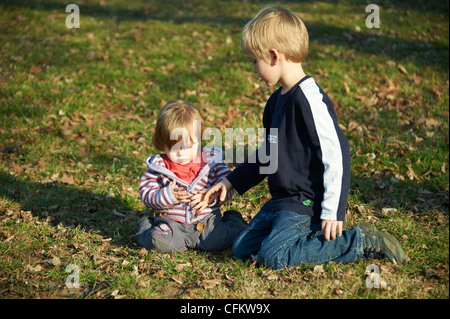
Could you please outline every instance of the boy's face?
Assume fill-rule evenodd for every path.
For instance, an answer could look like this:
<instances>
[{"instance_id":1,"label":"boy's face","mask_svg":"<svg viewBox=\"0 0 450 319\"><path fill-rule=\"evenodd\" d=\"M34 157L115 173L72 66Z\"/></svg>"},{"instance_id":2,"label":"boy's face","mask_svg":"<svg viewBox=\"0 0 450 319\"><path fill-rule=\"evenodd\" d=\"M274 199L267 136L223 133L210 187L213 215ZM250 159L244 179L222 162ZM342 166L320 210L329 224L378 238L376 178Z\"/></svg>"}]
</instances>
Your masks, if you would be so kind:
<instances>
[{"instance_id":1,"label":"boy's face","mask_svg":"<svg viewBox=\"0 0 450 319\"><path fill-rule=\"evenodd\" d=\"M254 57L250 57L253 63L253 71L259 75L261 79L265 82L268 87L272 86L278 83L279 79L279 75L276 68L277 64L272 62L272 64L267 63L265 60L258 58Z\"/></svg>"},{"instance_id":2,"label":"boy's face","mask_svg":"<svg viewBox=\"0 0 450 319\"><path fill-rule=\"evenodd\" d=\"M185 141L181 140L175 144L172 148L165 147L165 151L170 160L175 163L182 165L186 165L192 162L197 157L199 149L199 142L195 139L192 141Z\"/></svg>"}]
</instances>

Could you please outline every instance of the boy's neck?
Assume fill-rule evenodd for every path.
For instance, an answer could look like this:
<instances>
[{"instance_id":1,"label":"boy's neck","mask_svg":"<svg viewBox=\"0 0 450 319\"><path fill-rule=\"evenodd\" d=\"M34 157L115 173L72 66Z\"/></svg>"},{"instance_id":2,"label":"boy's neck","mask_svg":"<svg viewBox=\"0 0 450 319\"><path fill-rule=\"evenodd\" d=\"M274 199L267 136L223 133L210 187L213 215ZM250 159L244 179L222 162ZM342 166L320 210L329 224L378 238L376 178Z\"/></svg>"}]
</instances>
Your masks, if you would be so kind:
<instances>
[{"instance_id":1,"label":"boy's neck","mask_svg":"<svg viewBox=\"0 0 450 319\"><path fill-rule=\"evenodd\" d=\"M302 65L303 64L284 60L284 63L282 73L279 81L281 85L282 89L281 90L281 94L285 94L296 84L307 75L305 73L303 70Z\"/></svg>"}]
</instances>

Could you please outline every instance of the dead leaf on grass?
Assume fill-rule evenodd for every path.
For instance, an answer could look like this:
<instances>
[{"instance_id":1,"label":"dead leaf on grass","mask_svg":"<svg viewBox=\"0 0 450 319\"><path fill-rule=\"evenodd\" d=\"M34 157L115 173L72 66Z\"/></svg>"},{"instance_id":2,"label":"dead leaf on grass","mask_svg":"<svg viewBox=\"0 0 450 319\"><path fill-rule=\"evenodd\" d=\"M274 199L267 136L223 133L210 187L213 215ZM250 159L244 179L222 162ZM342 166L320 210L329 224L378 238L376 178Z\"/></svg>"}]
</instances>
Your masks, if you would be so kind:
<instances>
[{"instance_id":1,"label":"dead leaf on grass","mask_svg":"<svg viewBox=\"0 0 450 319\"><path fill-rule=\"evenodd\" d=\"M122 197L123 195L123 194L127 194L131 196L138 197L140 196L138 192L133 189L133 187L129 187L127 188L123 187L122 190Z\"/></svg>"},{"instance_id":2,"label":"dead leaf on grass","mask_svg":"<svg viewBox=\"0 0 450 319\"><path fill-rule=\"evenodd\" d=\"M323 268L323 265L316 265L315 267L314 265L313 272L316 273L323 273L325 272Z\"/></svg>"},{"instance_id":3,"label":"dead leaf on grass","mask_svg":"<svg viewBox=\"0 0 450 319\"><path fill-rule=\"evenodd\" d=\"M380 287L383 289L388 291L392 289L392 286L389 284L384 280L380 280Z\"/></svg>"},{"instance_id":4,"label":"dead leaf on grass","mask_svg":"<svg viewBox=\"0 0 450 319\"><path fill-rule=\"evenodd\" d=\"M38 264L50 266L54 266L56 267L62 264L59 258L58 257L54 257L49 259L43 260Z\"/></svg>"},{"instance_id":5,"label":"dead leaf on grass","mask_svg":"<svg viewBox=\"0 0 450 319\"><path fill-rule=\"evenodd\" d=\"M344 291L340 289L336 288L335 291L336 295L340 296L344 294Z\"/></svg>"},{"instance_id":6,"label":"dead leaf on grass","mask_svg":"<svg viewBox=\"0 0 450 319\"><path fill-rule=\"evenodd\" d=\"M37 265L34 267L30 265L28 265L26 266L26 270L32 272L39 272L43 270L41 269L43 269L41 265L37 264L39 265Z\"/></svg>"},{"instance_id":7,"label":"dead leaf on grass","mask_svg":"<svg viewBox=\"0 0 450 319\"><path fill-rule=\"evenodd\" d=\"M212 289L218 285L222 284L221 283L221 280L217 279L213 279L209 280L204 280L200 283L200 287L201 286L206 289Z\"/></svg>"},{"instance_id":8,"label":"dead leaf on grass","mask_svg":"<svg viewBox=\"0 0 450 319\"><path fill-rule=\"evenodd\" d=\"M114 299L122 299L126 297L125 295L119 295L119 290L114 290L114 291L110 293L105 295L105 298Z\"/></svg>"},{"instance_id":9,"label":"dead leaf on grass","mask_svg":"<svg viewBox=\"0 0 450 319\"><path fill-rule=\"evenodd\" d=\"M113 214L119 217L123 217L127 216L123 214L114 209L112 210L112 214Z\"/></svg>"},{"instance_id":10,"label":"dead leaf on grass","mask_svg":"<svg viewBox=\"0 0 450 319\"><path fill-rule=\"evenodd\" d=\"M387 215L392 214L397 212L397 210L398 209L394 208L384 207L386 208L382 208L382 213L383 215Z\"/></svg>"},{"instance_id":11,"label":"dead leaf on grass","mask_svg":"<svg viewBox=\"0 0 450 319\"><path fill-rule=\"evenodd\" d=\"M349 94L350 92L350 88L347 83L347 82L344 81L343 84L345 91L346 94Z\"/></svg>"},{"instance_id":12,"label":"dead leaf on grass","mask_svg":"<svg viewBox=\"0 0 450 319\"><path fill-rule=\"evenodd\" d=\"M408 165L408 170L407 175L410 180L416 179L417 180L421 179L416 175L416 174L410 165Z\"/></svg>"},{"instance_id":13,"label":"dead leaf on grass","mask_svg":"<svg viewBox=\"0 0 450 319\"><path fill-rule=\"evenodd\" d=\"M269 270L270 271L264 271L263 270L262 275L269 280L277 280L278 278L278 277L274 272Z\"/></svg>"},{"instance_id":14,"label":"dead leaf on grass","mask_svg":"<svg viewBox=\"0 0 450 319\"><path fill-rule=\"evenodd\" d=\"M183 270L186 267L190 267L193 265L189 262L187 263L179 264L175 266L175 271L179 271L178 272Z\"/></svg>"},{"instance_id":15,"label":"dead leaf on grass","mask_svg":"<svg viewBox=\"0 0 450 319\"><path fill-rule=\"evenodd\" d=\"M164 270L160 270L156 271L153 275L153 277L158 278L162 278L166 276L166 271Z\"/></svg>"},{"instance_id":16,"label":"dead leaf on grass","mask_svg":"<svg viewBox=\"0 0 450 319\"><path fill-rule=\"evenodd\" d=\"M437 267L429 268L425 269L425 275L428 277L433 277L441 279L445 277L446 275L446 271L445 266L441 265L435 266Z\"/></svg>"},{"instance_id":17,"label":"dead leaf on grass","mask_svg":"<svg viewBox=\"0 0 450 319\"><path fill-rule=\"evenodd\" d=\"M58 173L56 173L50 177L50 180L59 182L65 184L71 185L75 184L75 180L74 180L73 176L68 175L65 173L63 173L62 178L61 176L60 178Z\"/></svg>"},{"instance_id":18,"label":"dead leaf on grass","mask_svg":"<svg viewBox=\"0 0 450 319\"><path fill-rule=\"evenodd\" d=\"M30 73L34 74L38 74L42 72L40 71L42 71L40 67L38 66L33 65L32 67L31 65L30 72Z\"/></svg>"},{"instance_id":19,"label":"dead leaf on grass","mask_svg":"<svg viewBox=\"0 0 450 319\"><path fill-rule=\"evenodd\" d=\"M183 284L183 280L178 276L174 275L170 278L179 284Z\"/></svg>"},{"instance_id":20,"label":"dead leaf on grass","mask_svg":"<svg viewBox=\"0 0 450 319\"><path fill-rule=\"evenodd\" d=\"M139 69L138 67L138 72L143 73L149 72L153 72L154 70L154 68L150 67L140 67Z\"/></svg>"},{"instance_id":21,"label":"dead leaf on grass","mask_svg":"<svg viewBox=\"0 0 450 319\"><path fill-rule=\"evenodd\" d=\"M404 66L400 64L398 64L397 67L401 73L402 72L404 74L408 74L408 72Z\"/></svg>"}]
</instances>

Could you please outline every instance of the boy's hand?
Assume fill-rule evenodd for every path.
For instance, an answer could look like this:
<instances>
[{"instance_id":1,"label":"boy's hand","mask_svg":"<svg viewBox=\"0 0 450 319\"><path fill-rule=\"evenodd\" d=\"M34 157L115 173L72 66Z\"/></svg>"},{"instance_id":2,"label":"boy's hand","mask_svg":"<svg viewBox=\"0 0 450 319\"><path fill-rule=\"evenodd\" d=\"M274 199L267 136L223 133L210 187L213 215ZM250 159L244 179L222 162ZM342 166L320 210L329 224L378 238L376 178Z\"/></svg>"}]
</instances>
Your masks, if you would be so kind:
<instances>
[{"instance_id":1,"label":"boy's hand","mask_svg":"<svg viewBox=\"0 0 450 319\"><path fill-rule=\"evenodd\" d=\"M191 193L195 194L191 196L190 199L189 203L192 207L194 211L201 211L207 207L207 206L212 204L217 197L217 196L210 197L209 200L205 199L206 190L201 190L199 191L195 191Z\"/></svg>"},{"instance_id":2,"label":"boy's hand","mask_svg":"<svg viewBox=\"0 0 450 319\"><path fill-rule=\"evenodd\" d=\"M219 204L223 202L226 198L227 193L233 189L233 187L229 181L225 178L218 183L211 187L206 193L200 192L192 197L190 204L192 205L194 210L200 211L207 207L209 203L212 203L219 196Z\"/></svg>"},{"instance_id":3,"label":"boy's hand","mask_svg":"<svg viewBox=\"0 0 450 319\"><path fill-rule=\"evenodd\" d=\"M176 185L176 180L174 179L170 185L171 190L174 197L178 202L185 203L189 202L189 198L190 194L188 193L184 187L180 187Z\"/></svg>"},{"instance_id":4,"label":"boy's hand","mask_svg":"<svg viewBox=\"0 0 450 319\"><path fill-rule=\"evenodd\" d=\"M326 241L330 241L330 236L332 240L336 239L336 230L338 233L338 237L342 236L343 222L344 221L328 220L322 220L321 227L322 234L324 235Z\"/></svg>"}]
</instances>

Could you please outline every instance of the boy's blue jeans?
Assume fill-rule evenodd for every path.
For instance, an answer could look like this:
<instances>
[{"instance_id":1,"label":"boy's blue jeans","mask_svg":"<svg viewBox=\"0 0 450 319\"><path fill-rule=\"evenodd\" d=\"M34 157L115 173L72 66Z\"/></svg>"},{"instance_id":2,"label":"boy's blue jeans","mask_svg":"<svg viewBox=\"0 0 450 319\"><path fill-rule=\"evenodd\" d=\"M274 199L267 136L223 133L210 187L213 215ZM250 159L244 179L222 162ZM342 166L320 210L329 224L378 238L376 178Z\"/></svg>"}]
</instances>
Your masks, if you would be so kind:
<instances>
[{"instance_id":1,"label":"boy's blue jeans","mask_svg":"<svg viewBox=\"0 0 450 319\"><path fill-rule=\"evenodd\" d=\"M358 226L344 232L334 240L326 241L321 232L321 223L311 223L311 217L287 210L271 211L262 209L250 222L233 243L233 253L239 259L245 260L252 255L257 255L258 262L270 268L279 269L288 266L298 266L304 264L318 264L330 262L342 263L353 262L364 258L363 245L361 230Z\"/></svg>"}]
</instances>

